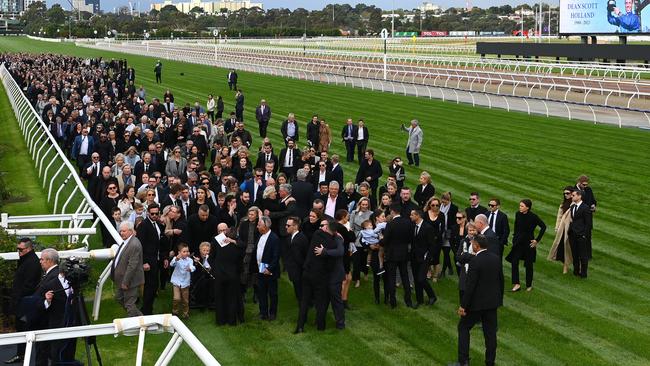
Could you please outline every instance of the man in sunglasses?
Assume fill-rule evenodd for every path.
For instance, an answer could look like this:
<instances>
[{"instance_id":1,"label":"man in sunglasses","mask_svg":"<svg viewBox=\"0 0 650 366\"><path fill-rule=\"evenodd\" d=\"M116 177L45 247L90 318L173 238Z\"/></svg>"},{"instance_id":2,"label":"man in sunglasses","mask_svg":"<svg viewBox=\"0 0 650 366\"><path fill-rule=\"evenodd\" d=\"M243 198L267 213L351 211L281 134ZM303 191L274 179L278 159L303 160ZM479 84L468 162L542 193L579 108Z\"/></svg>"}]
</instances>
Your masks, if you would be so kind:
<instances>
[{"instance_id":1,"label":"man in sunglasses","mask_svg":"<svg viewBox=\"0 0 650 366\"><path fill-rule=\"evenodd\" d=\"M488 219L488 224L490 228L496 234L499 243L501 247L500 249L503 254L504 247L508 242L508 238L510 233L510 229L507 215L500 210L500 200L496 198L491 198L488 204L488 208L489 212L487 215Z\"/></svg>"},{"instance_id":2,"label":"man in sunglasses","mask_svg":"<svg viewBox=\"0 0 650 366\"><path fill-rule=\"evenodd\" d=\"M34 251L32 241L28 238L21 238L16 247L19 257L18 263L14 275L11 292L11 309L16 317L15 322L16 332L28 331L27 324L18 314L20 313L19 304L23 297L33 295L40 280L41 270L38 257ZM25 344L18 344L16 354L4 362L7 364L16 363L23 360L25 352Z\"/></svg>"},{"instance_id":3,"label":"man in sunglasses","mask_svg":"<svg viewBox=\"0 0 650 366\"><path fill-rule=\"evenodd\" d=\"M164 227L159 223L160 219L160 206L156 203L147 206L147 217L137 228L137 237L142 245L143 256L144 286L141 312L145 315L151 315L153 312L153 305L158 287L158 261L162 254L166 256L170 248L161 246L161 237L164 232Z\"/></svg>"}]
</instances>

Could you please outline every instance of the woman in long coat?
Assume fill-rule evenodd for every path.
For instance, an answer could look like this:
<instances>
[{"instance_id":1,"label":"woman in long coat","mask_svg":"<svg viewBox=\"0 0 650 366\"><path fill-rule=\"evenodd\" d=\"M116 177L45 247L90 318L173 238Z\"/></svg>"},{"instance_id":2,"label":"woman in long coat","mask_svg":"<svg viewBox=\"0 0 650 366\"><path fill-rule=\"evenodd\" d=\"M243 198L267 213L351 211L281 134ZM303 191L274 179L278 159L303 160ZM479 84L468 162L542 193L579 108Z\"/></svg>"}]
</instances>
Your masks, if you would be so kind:
<instances>
[{"instance_id":1,"label":"woman in long coat","mask_svg":"<svg viewBox=\"0 0 650 366\"><path fill-rule=\"evenodd\" d=\"M519 210L516 214L515 219L514 231L511 251L505 259L512 263L512 276L513 292L519 291L521 287L519 281L519 261L523 259L526 271L526 283L527 291L532 291L533 269L533 264L536 259L536 248L545 233L546 225L536 214L531 211L532 205L532 201L528 199L524 199L520 201ZM535 236L535 228L540 227L537 236Z\"/></svg>"},{"instance_id":2,"label":"woman in long coat","mask_svg":"<svg viewBox=\"0 0 650 366\"><path fill-rule=\"evenodd\" d=\"M566 186L563 191L564 198L562 204L559 206L555 226L555 238L548 255L547 259L563 262L563 273L566 274L573 261L571 247L569 240L569 227L572 220L569 209L571 204L571 193L574 187L570 186Z\"/></svg>"}]
</instances>

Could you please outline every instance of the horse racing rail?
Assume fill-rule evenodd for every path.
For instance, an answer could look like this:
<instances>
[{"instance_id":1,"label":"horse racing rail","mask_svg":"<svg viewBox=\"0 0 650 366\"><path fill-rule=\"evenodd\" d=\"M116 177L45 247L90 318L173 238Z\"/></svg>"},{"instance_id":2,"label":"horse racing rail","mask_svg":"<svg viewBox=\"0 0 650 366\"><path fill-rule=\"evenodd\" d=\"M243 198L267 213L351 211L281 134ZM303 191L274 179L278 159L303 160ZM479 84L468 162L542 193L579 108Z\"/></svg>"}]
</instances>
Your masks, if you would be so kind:
<instances>
[{"instance_id":1,"label":"horse racing rail","mask_svg":"<svg viewBox=\"0 0 650 366\"><path fill-rule=\"evenodd\" d=\"M383 75L383 65L376 62L340 59L336 57L309 57L296 50L289 52L225 46L220 44L204 45L169 42L135 42L101 43L83 46L105 49L109 48L117 51L224 67L231 67L255 72L351 86L404 94L482 105L539 114L559 116L620 125L650 126L650 116L644 106L650 96L650 86L640 79L635 80L599 78L591 78L580 75L575 76L539 75L525 73L455 68L433 68L422 66L410 66L393 63L387 65L386 79Z\"/></svg>"},{"instance_id":2,"label":"horse racing rail","mask_svg":"<svg viewBox=\"0 0 650 366\"><path fill-rule=\"evenodd\" d=\"M84 245L83 252L89 249L89 240L91 233L95 231L101 221L116 244L122 241L117 231L98 205L94 202L72 164L61 149L47 127L3 64L0 68L0 76L27 146L27 151L31 156L43 188L47 190L47 202L54 202L52 215L36 215L12 217L3 213L0 223L4 229L15 234L26 235L48 235L67 236L70 243L79 240L78 235L83 235L81 241ZM104 269L96 288L93 305L93 314L96 321L98 317L103 287L110 273L111 262ZM60 229L11 229L10 225L22 225L50 221L60 222Z\"/></svg>"},{"instance_id":3,"label":"horse racing rail","mask_svg":"<svg viewBox=\"0 0 650 366\"><path fill-rule=\"evenodd\" d=\"M168 314L118 319L114 319L112 323L22 332L12 333L0 335L0 346L27 343L23 365L29 366L32 359L34 343L75 338L110 335L117 336L124 335L129 336L138 335L138 339L135 363L136 366L142 365L143 359L145 337L146 333L158 333L165 332L172 333L172 337L155 363L156 366L164 366L169 364L182 343L184 341L205 366L219 366L219 363L184 323L178 317Z\"/></svg>"}]
</instances>

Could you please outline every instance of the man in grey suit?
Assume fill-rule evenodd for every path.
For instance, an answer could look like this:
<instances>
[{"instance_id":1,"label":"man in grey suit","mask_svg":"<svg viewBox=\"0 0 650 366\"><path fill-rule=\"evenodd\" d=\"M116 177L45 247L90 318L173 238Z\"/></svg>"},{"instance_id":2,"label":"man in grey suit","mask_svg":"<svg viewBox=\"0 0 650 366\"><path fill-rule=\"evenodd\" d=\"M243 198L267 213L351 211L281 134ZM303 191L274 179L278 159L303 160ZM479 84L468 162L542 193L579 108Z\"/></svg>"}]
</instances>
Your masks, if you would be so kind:
<instances>
[{"instance_id":1,"label":"man in grey suit","mask_svg":"<svg viewBox=\"0 0 650 366\"><path fill-rule=\"evenodd\" d=\"M120 236L123 240L117 252L112 264L111 271L111 277L116 285L116 291L115 296L118 303L126 310L129 317L139 316L143 315L136 305L139 287L144 284L143 255L141 243L135 235L133 223L129 222L121 222L119 229Z\"/></svg>"},{"instance_id":2,"label":"man in grey suit","mask_svg":"<svg viewBox=\"0 0 650 366\"><path fill-rule=\"evenodd\" d=\"M419 166L419 154L420 150L423 140L423 132L419 125L418 120L414 119L411 122L411 126L407 128L402 123L401 128L402 130L408 132L409 136L407 142L406 153L409 165L413 165L415 162L415 166Z\"/></svg>"}]
</instances>

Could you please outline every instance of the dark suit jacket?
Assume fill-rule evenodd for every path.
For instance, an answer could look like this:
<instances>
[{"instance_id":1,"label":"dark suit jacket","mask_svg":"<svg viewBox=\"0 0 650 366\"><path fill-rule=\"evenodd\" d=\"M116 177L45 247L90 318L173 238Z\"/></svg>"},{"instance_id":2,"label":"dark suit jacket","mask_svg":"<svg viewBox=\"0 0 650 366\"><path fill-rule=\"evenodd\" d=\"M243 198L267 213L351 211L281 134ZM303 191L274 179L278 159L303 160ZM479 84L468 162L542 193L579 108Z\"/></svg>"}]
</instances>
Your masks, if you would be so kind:
<instances>
[{"instance_id":1,"label":"dark suit jacket","mask_svg":"<svg viewBox=\"0 0 650 366\"><path fill-rule=\"evenodd\" d=\"M510 229L508 220L508 216L500 209L497 214L495 225L495 233L502 247L507 245L510 233ZM488 219L488 223L490 223L490 219L491 211L487 215Z\"/></svg>"},{"instance_id":2,"label":"dark suit jacket","mask_svg":"<svg viewBox=\"0 0 650 366\"><path fill-rule=\"evenodd\" d=\"M135 175L136 179L136 186L139 186L143 184L142 179L142 175L145 171L146 172L151 176L153 172L154 172L156 168L152 162L150 162L146 170L144 168L144 162L142 161L138 161L135 165L133 169L133 174ZM163 173L165 172L160 172Z\"/></svg>"},{"instance_id":3,"label":"dark suit jacket","mask_svg":"<svg viewBox=\"0 0 650 366\"><path fill-rule=\"evenodd\" d=\"M259 152L257 158L255 166L255 168L259 168L264 169L267 161L266 160L266 154L263 152ZM279 168L279 160L278 156L273 153L271 153L271 159L274 163L274 168L273 172L276 174Z\"/></svg>"},{"instance_id":4,"label":"dark suit jacket","mask_svg":"<svg viewBox=\"0 0 650 366\"><path fill-rule=\"evenodd\" d=\"M464 295L461 301L461 307L468 311L477 311L495 309L503 305L503 276L500 257L486 250L480 252L470 261L467 276Z\"/></svg>"},{"instance_id":5,"label":"dark suit jacket","mask_svg":"<svg viewBox=\"0 0 650 366\"><path fill-rule=\"evenodd\" d=\"M288 137L288 131L287 133L288 127L287 128L288 122L288 120L286 120L282 123L281 128L281 133L283 137L284 140L286 141ZM299 128L298 124L295 120L294 122L295 126L295 136L292 137L295 142L299 141Z\"/></svg>"},{"instance_id":6,"label":"dark suit jacket","mask_svg":"<svg viewBox=\"0 0 650 366\"><path fill-rule=\"evenodd\" d=\"M364 125L363 129L363 133L364 137L362 141L366 143L369 141L369 131L366 125L365 127ZM357 140L358 136L358 127L357 125L357 129L355 137L355 141L359 141Z\"/></svg>"},{"instance_id":7,"label":"dark suit jacket","mask_svg":"<svg viewBox=\"0 0 650 366\"><path fill-rule=\"evenodd\" d=\"M244 248L232 243L222 247L216 240L212 240L210 254L208 261L211 267L211 271L215 278L232 282L239 281L244 253Z\"/></svg>"},{"instance_id":8,"label":"dark suit jacket","mask_svg":"<svg viewBox=\"0 0 650 366\"><path fill-rule=\"evenodd\" d=\"M339 194L336 199L335 204L335 212L341 209L347 209L347 200L343 195ZM320 198L325 204L324 210L328 209L327 208L329 195L325 195L327 196L321 196Z\"/></svg>"},{"instance_id":9,"label":"dark suit jacket","mask_svg":"<svg viewBox=\"0 0 650 366\"><path fill-rule=\"evenodd\" d=\"M293 154L293 165L294 171L298 166L297 162L300 161L301 157L301 153L299 149L295 148L294 147ZM287 148L285 148L281 150L279 157L279 169L280 169L284 168L286 155L287 151Z\"/></svg>"},{"instance_id":10,"label":"dark suit jacket","mask_svg":"<svg viewBox=\"0 0 650 366\"><path fill-rule=\"evenodd\" d=\"M431 184L427 184L426 189L420 184L417 185L414 195L414 198L417 203L420 207L420 208L424 208L425 205L429 199L435 195L435 187Z\"/></svg>"},{"instance_id":11,"label":"dark suit jacket","mask_svg":"<svg viewBox=\"0 0 650 366\"><path fill-rule=\"evenodd\" d=\"M261 105L256 107L256 120L260 123L267 123L270 121L271 117L271 108L267 105L265 106L264 113L262 113L261 109Z\"/></svg>"},{"instance_id":12,"label":"dark suit jacket","mask_svg":"<svg viewBox=\"0 0 650 366\"><path fill-rule=\"evenodd\" d=\"M76 160L80 152L80 150L82 142L82 135L79 135L75 137L73 144L71 153L72 157ZM89 135L87 136L88 140L88 146L87 155L91 155L94 150L94 144L95 142L93 137Z\"/></svg>"},{"instance_id":13,"label":"dark suit jacket","mask_svg":"<svg viewBox=\"0 0 650 366\"><path fill-rule=\"evenodd\" d=\"M351 126L352 134L351 132L352 142L356 142L358 134L358 127L357 125L353 125ZM348 126L347 124L343 126L341 133L341 137L343 141L346 141L346 138L348 138Z\"/></svg>"},{"instance_id":14,"label":"dark suit jacket","mask_svg":"<svg viewBox=\"0 0 650 366\"><path fill-rule=\"evenodd\" d=\"M264 263L268 265L268 270L272 273L272 277L277 279L280 275L280 268L279 264L280 254L280 241L277 235L271 231L267 239L261 259L261 263ZM257 266L259 269L260 262L257 262Z\"/></svg>"},{"instance_id":15,"label":"dark suit jacket","mask_svg":"<svg viewBox=\"0 0 650 366\"><path fill-rule=\"evenodd\" d=\"M336 181L338 182L340 187L344 187L344 172L340 164L339 163L336 167L331 170L330 175L330 181Z\"/></svg>"},{"instance_id":16,"label":"dark suit jacket","mask_svg":"<svg viewBox=\"0 0 650 366\"><path fill-rule=\"evenodd\" d=\"M384 231L384 248L386 257L386 261L404 261L408 259L409 250L408 247L412 241L414 232L413 224L408 217L398 216L388 223Z\"/></svg>"},{"instance_id":17,"label":"dark suit jacket","mask_svg":"<svg viewBox=\"0 0 650 366\"><path fill-rule=\"evenodd\" d=\"M488 212L487 208L481 205L479 205L475 208L471 208L473 207L469 206L465 209L468 221L473 221L477 215L482 214L488 214Z\"/></svg>"},{"instance_id":18,"label":"dark suit jacket","mask_svg":"<svg viewBox=\"0 0 650 366\"><path fill-rule=\"evenodd\" d=\"M67 296L58 278L59 272L59 268L58 266L51 269L50 272L45 275L37 287L34 295L40 300L36 302L37 312L41 312L40 321L40 326L43 326L47 328L54 328L63 327L66 301L67 300ZM44 303L45 299L45 294L49 291L54 291L54 296L48 309L45 309Z\"/></svg>"},{"instance_id":19,"label":"dark suit jacket","mask_svg":"<svg viewBox=\"0 0 650 366\"><path fill-rule=\"evenodd\" d=\"M327 286L325 281L328 277L329 269L328 264L328 260L324 255L316 256L314 252L314 248L321 246L326 247L334 247L334 238L330 235L321 230L317 229L313 234L310 244L307 251L303 266L303 277L310 279L323 286Z\"/></svg>"},{"instance_id":20,"label":"dark suit jacket","mask_svg":"<svg viewBox=\"0 0 650 366\"><path fill-rule=\"evenodd\" d=\"M164 227L157 222L153 223L147 218L137 227L137 238L142 246L142 260L143 264L149 264L152 268L157 266L159 258L165 258L167 253L161 250L161 236L164 235ZM157 232L154 225L158 226L160 232L159 236ZM163 257L159 255L163 253Z\"/></svg>"},{"instance_id":21,"label":"dark suit jacket","mask_svg":"<svg viewBox=\"0 0 650 366\"><path fill-rule=\"evenodd\" d=\"M371 177L371 181L367 183L369 183L372 189L377 189L379 180L383 174L383 170L380 163L374 158L373 161L370 165L367 160L363 160L360 165L357 174L356 179L356 183L359 184L365 181L367 177Z\"/></svg>"},{"instance_id":22,"label":"dark suit jacket","mask_svg":"<svg viewBox=\"0 0 650 366\"><path fill-rule=\"evenodd\" d=\"M499 239L494 231L493 231L488 227L486 231L482 234L485 235L488 240L488 246L487 250L490 252L495 254L499 256L502 256L503 252L503 247L499 241Z\"/></svg>"},{"instance_id":23,"label":"dark suit jacket","mask_svg":"<svg viewBox=\"0 0 650 366\"><path fill-rule=\"evenodd\" d=\"M294 281L302 275L303 268L309 247L309 239L301 232L297 232L293 239L289 237L287 240L288 244L286 250L285 260L284 264L290 280Z\"/></svg>"},{"instance_id":24,"label":"dark suit jacket","mask_svg":"<svg viewBox=\"0 0 650 366\"><path fill-rule=\"evenodd\" d=\"M35 292L37 286L41 278L41 269L39 259L33 249L30 252L19 258L16 270L14 272L14 278L11 291L11 301L14 306L18 304L21 298L31 295Z\"/></svg>"},{"instance_id":25,"label":"dark suit jacket","mask_svg":"<svg viewBox=\"0 0 650 366\"><path fill-rule=\"evenodd\" d=\"M576 211L572 218L572 221L569 227L569 232L575 235L580 236L584 236L587 238L589 238L591 234L592 224L592 213L589 206L586 205L584 200L576 210Z\"/></svg>"},{"instance_id":26,"label":"dark suit jacket","mask_svg":"<svg viewBox=\"0 0 650 366\"><path fill-rule=\"evenodd\" d=\"M292 186L292 195L296 200L297 210L297 214L299 218L303 218L307 216L312 205L314 188L312 184L307 182L301 181L296 181L291 184Z\"/></svg>"},{"instance_id":27,"label":"dark suit jacket","mask_svg":"<svg viewBox=\"0 0 650 366\"><path fill-rule=\"evenodd\" d=\"M343 262L343 256L346 255L347 251L344 247L344 239L338 236L334 236L334 240L328 242L328 246L325 246L321 256L326 256L329 275L329 284L341 283L345 277L345 270Z\"/></svg>"},{"instance_id":28,"label":"dark suit jacket","mask_svg":"<svg viewBox=\"0 0 650 366\"><path fill-rule=\"evenodd\" d=\"M413 236L411 247L411 257L413 261L421 263L425 262L428 263L432 260L432 255L436 241L435 233L431 224L423 220L417 235ZM415 223L413 226L413 233L415 234Z\"/></svg>"}]
</instances>

